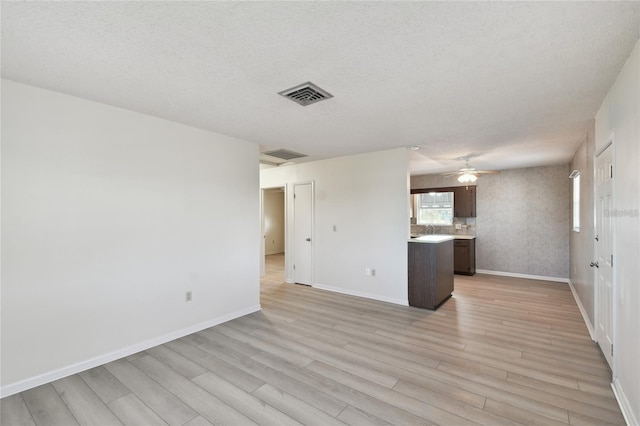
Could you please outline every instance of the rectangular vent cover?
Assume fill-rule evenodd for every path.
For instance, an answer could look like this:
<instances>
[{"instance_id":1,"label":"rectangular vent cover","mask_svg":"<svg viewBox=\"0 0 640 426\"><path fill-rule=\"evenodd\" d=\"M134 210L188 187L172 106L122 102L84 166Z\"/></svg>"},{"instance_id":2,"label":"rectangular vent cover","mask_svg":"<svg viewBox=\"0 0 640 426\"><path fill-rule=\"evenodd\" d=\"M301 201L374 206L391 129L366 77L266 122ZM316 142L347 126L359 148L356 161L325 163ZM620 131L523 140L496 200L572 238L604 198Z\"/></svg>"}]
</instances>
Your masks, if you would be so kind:
<instances>
[{"instance_id":1,"label":"rectangular vent cover","mask_svg":"<svg viewBox=\"0 0 640 426\"><path fill-rule=\"evenodd\" d=\"M302 84L280 92L279 94L290 99L295 102L303 106L306 106L332 97L334 96L310 82L307 82Z\"/></svg>"},{"instance_id":2,"label":"rectangular vent cover","mask_svg":"<svg viewBox=\"0 0 640 426\"><path fill-rule=\"evenodd\" d=\"M306 157L307 155L291 151L284 149L280 149L272 151L264 152L261 154L285 160L290 160L298 158Z\"/></svg>"}]
</instances>

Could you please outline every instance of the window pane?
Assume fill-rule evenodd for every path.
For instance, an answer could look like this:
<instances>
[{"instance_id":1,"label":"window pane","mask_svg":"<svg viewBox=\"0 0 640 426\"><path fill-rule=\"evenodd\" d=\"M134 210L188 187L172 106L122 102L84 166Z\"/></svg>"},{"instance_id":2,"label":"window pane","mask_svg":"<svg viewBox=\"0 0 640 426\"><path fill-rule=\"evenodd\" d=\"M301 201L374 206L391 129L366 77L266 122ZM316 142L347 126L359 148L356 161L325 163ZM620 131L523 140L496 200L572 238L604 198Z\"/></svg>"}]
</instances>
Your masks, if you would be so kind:
<instances>
[{"instance_id":1,"label":"window pane","mask_svg":"<svg viewBox=\"0 0 640 426\"><path fill-rule=\"evenodd\" d=\"M573 179L573 230L579 233L580 227L580 176L578 173Z\"/></svg>"},{"instance_id":2,"label":"window pane","mask_svg":"<svg viewBox=\"0 0 640 426\"><path fill-rule=\"evenodd\" d=\"M453 192L440 192L436 193L431 193L417 194L415 199L417 215L417 224L443 226L450 226L453 222Z\"/></svg>"}]
</instances>

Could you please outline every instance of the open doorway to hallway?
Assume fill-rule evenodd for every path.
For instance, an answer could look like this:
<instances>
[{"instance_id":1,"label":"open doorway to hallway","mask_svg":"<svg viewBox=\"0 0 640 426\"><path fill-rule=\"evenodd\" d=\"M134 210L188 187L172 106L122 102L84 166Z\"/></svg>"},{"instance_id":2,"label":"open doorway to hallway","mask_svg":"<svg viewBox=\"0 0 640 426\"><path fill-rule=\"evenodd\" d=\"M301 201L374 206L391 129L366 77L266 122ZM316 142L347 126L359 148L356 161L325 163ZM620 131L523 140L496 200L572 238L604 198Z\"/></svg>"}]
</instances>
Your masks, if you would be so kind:
<instances>
[{"instance_id":1,"label":"open doorway to hallway","mask_svg":"<svg viewBox=\"0 0 640 426\"><path fill-rule=\"evenodd\" d=\"M264 272L261 282L269 282L273 280L279 283L285 282L285 246L286 200L284 187L271 188L263 189L263 215L262 219L263 235Z\"/></svg>"}]
</instances>

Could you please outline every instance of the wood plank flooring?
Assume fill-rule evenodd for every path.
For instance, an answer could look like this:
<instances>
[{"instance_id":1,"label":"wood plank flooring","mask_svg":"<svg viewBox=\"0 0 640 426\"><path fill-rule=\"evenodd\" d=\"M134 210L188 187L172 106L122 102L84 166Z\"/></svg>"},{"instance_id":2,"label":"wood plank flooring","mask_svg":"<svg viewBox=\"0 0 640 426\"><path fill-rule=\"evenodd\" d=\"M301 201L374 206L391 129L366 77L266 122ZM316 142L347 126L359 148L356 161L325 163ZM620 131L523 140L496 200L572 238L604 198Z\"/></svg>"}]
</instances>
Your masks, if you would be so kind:
<instances>
[{"instance_id":1,"label":"wood plank flooring","mask_svg":"<svg viewBox=\"0 0 640 426\"><path fill-rule=\"evenodd\" d=\"M267 257L267 276L262 280L261 301L264 310L119 360L1 400L1 425L209 425L213 424L324 425L431 425L592 425L625 424L610 387L610 371L596 345L591 341L567 284L479 275L472 277L456 276L454 296L435 312L352 297L284 283L282 254Z\"/></svg>"}]
</instances>

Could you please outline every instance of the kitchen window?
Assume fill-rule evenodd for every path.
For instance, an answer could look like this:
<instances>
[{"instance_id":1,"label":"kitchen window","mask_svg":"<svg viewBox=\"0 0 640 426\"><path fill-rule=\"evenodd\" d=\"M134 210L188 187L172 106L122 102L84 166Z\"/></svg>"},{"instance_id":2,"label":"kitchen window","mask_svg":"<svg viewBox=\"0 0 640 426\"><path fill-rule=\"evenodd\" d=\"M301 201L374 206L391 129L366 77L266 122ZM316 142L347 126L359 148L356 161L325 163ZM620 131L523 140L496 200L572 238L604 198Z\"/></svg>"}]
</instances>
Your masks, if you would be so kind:
<instances>
[{"instance_id":1,"label":"kitchen window","mask_svg":"<svg viewBox=\"0 0 640 426\"><path fill-rule=\"evenodd\" d=\"M453 225L453 208L454 192L431 192L427 193L414 194L414 200L416 223L420 225L449 226Z\"/></svg>"}]
</instances>

